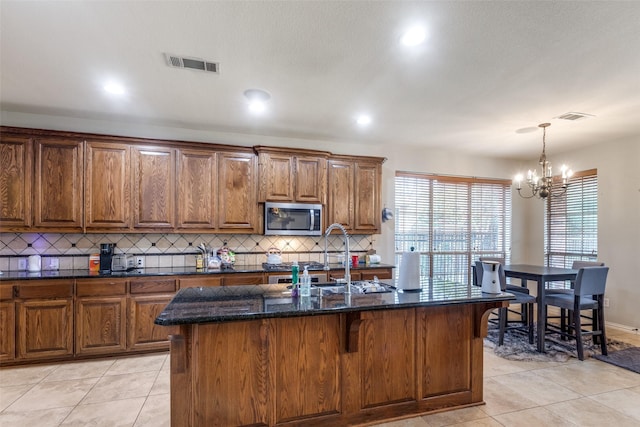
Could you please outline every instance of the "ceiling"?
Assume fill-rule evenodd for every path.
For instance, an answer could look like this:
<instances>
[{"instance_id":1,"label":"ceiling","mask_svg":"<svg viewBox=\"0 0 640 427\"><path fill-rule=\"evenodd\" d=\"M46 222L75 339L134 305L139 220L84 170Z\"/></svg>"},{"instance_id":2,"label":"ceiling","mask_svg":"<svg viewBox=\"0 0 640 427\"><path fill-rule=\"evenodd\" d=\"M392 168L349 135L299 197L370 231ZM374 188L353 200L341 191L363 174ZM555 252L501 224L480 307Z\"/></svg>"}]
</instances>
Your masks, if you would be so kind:
<instances>
[{"instance_id":1,"label":"ceiling","mask_svg":"<svg viewBox=\"0 0 640 427\"><path fill-rule=\"evenodd\" d=\"M540 122L552 122L547 132L547 152L551 154L609 141L640 139L640 1L613 2L569 1L421 1L259 1L0 1L0 102L2 111L50 115L192 129L308 139L310 148L318 148L318 141L352 142L366 144L398 144L458 150L474 154L518 159L536 157L541 148ZM220 74L168 67L165 52L219 63ZM271 93L267 111L258 117L249 113L243 91L255 87ZM428 34L423 44L409 48L398 43L404 30L419 23ZM123 83L127 92L119 97L104 93L103 86L108 79ZM567 112L588 113L596 117L575 121L554 119ZM373 122L363 129L354 120L362 111L371 115Z\"/></svg>"}]
</instances>

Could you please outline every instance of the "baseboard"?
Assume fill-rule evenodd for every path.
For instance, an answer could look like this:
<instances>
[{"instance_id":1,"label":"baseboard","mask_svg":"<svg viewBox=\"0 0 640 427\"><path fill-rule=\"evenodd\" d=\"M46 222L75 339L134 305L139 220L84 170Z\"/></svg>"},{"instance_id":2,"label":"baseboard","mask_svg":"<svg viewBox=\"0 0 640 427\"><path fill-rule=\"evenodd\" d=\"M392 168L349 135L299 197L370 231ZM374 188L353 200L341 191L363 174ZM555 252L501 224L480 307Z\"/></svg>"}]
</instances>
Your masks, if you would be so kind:
<instances>
[{"instance_id":1,"label":"baseboard","mask_svg":"<svg viewBox=\"0 0 640 427\"><path fill-rule=\"evenodd\" d=\"M638 327L634 327L626 325L619 324L607 321L606 322L606 327L609 328L613 328L622 330L626 332L632 332L630 333L640 334L639 329Z\"/></svg>"}]
</instances>

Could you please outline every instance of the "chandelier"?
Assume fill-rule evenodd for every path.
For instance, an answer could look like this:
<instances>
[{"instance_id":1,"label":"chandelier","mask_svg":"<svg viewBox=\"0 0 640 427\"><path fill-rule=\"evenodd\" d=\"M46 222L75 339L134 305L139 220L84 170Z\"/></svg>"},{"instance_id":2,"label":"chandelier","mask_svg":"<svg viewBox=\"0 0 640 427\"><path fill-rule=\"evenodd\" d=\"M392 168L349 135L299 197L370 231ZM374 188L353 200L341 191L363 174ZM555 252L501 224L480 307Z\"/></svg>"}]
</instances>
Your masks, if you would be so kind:
<instances>
[{"instance_id":1,"label":"chandelier","mask_svg":"<svg viewBox=\"0 0 640 427\"><path fill-rule=\"evenodd\" d=\"M535 196L540 199L544 199L549 196L560 196L566 192L568 181L573 172L564 165L561 168L561 180L554 181L551 163L547 161L545 149L546 147L546 128L550 126L550 123L543 123L539 125L543 130L543 146L541 155L539 161L541 168L541 175L539 176L536 170L529 170L527 173L526 183L530 189L531 195L525 195L521 192L523 177L521 174L517 175L514 180L516 182L518 194L524 198L531 198Z\"/></svg>"}]
</instances>

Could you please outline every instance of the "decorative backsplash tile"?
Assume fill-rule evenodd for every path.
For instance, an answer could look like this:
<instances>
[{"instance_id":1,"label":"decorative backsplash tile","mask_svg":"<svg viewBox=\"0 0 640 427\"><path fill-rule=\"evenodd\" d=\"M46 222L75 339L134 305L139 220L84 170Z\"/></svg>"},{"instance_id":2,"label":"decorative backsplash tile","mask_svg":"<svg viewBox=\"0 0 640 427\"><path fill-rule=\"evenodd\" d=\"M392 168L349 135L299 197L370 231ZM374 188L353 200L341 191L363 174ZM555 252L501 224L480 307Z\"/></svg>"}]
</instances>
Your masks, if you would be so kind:
<instances>
[{"instance_id":1,"label":"decorative backsplash tile","mask_svg":"<svg viewBox=\"0 0 640 427\"><path fill-rule=\"evenodd\" d=\"M324 236L313 237L246 235L188 234L71 234L47 233L0 233L0 271L10 271L19 270L19 262L30 255L39 254L43 257L43 269L48 266L47 258L59 258L59 269L87 269L90 255L99 252L100 243L116 243L116 253L125 253L136 256L144 256L146 267L168 267L195 266L196 247L202 243L211 248L216 249L226 245L236 253L236 263L240 265L258 265L266 261L266 252L271 248L281 249L284 262L296 260L323 262L325 240ZM375 248L375 235L350 236L350 252L362 253ZM330 262L337 262L336 254L345 250L342 235L332 235L327 240L328 250L332 256Z\"/></svg>"}]
</instances>

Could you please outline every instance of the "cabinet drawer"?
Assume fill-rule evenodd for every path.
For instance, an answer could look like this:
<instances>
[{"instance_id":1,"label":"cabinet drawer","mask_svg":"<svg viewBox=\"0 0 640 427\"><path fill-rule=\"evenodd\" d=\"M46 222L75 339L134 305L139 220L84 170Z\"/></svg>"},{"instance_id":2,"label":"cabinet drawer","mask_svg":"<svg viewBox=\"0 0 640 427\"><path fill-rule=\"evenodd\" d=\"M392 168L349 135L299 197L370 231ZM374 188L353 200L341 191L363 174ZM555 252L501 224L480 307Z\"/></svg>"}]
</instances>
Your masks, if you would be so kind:
<instances>
[{"instance_id":1,"label":"cabinet drawer","mask_svg":"<svg viewBox=\"0 0 640 427\"><path fill-rule=\"evenodd\" d=\"M126 294L126 280L116 279L88 279L86 280L77 280L76 285L76 294L78 297L93 296L99 296L122 295Z\"/></svg>"},{"instance_id":2,"label":"cabinet drawer","mask_svg":"<svg viewBox=\"0 0 640 427\"><path fill-rule=\"evenodd\" d=\"M258 274L235 274L225 275L222 282L223 286L244 285L257 285L265 283L265 279L262 273Z\"/></svg>"},{"instance_id":3,"label":"cabinet drawer","mask_svg":"<svg viewBox=\"0 0 640 427\"><path fill-rule=\"evenodd\" d=\"M133 294L162 293L172 293L176 291L176 279L139 279L137 280L132 280L130 286L130 293Z\"/></svg>"},{"instance_id":4,"label":"cabinet drawer","mask_svg":"<svg viewBox=\"0 0 640 427\"><path fill-rule=\"evenodd\" d=\"M11 285L7 285L5 286L0 286L0 301L10 300L13 299L13 286Z\"/></svg>"},{"instance_id":5,"label":"cabinet drawer","mask_svg":"<svg viewBox=\"0 0 640 427\"><path fill-rule=\"evenodd\" d=\"M374 276L378 277L380 280L387 279L393 279L393 274L391 269L379 268L381 269L374 269L360 270L361 280L373 280Z\"/></svg>"},{"instance_id":6,"label":"cabinet drawer","mask_svg":"<svg viewBox=\"0 0 640 427\"><path fill-rule=\"evenodd\" d=\"M15 294L16 298L25 299L31 299L38 298L42 299L53 298L65 298L73 296L73 282L66 281L62 283L48 283L38 282L31 284L22 284L16 285L16 292Z\"/></svg>"},{"instance_id":7,"label":"cabinet drawer","mask_svg":"<svg viewBox=\"0 0 640 427\"><path fill-rule=\"evenodd\" d=\"M222 277L218 276L198 276L196 277L188 277L179 279L180 288L197 287L222 286Z\"/></svg>"}]
</instances>

